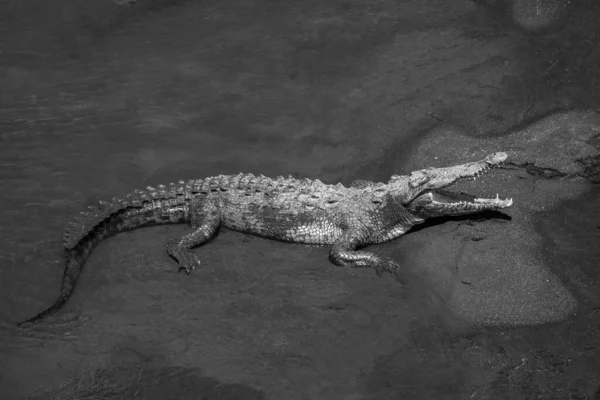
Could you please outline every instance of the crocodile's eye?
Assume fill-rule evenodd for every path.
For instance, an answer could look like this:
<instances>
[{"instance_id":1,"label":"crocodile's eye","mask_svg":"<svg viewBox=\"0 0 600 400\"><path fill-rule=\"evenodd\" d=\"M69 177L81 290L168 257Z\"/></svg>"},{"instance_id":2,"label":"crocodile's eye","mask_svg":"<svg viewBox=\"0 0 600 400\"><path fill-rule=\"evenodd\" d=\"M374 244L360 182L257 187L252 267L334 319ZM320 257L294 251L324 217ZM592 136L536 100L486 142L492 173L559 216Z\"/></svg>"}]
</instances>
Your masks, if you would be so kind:
<instances>
[{"instance_id":1,"label":"crocodile's eye","mask_svg":"<svg viewBox=\"0 0 600 400\"><path fill-rule=\"evenodd\" d=\"M422 171L415 171L410 173L409 180L409 187L414 188L422 185L430 180L430 178L427 174Z\"/></svg>"}]
</instances>

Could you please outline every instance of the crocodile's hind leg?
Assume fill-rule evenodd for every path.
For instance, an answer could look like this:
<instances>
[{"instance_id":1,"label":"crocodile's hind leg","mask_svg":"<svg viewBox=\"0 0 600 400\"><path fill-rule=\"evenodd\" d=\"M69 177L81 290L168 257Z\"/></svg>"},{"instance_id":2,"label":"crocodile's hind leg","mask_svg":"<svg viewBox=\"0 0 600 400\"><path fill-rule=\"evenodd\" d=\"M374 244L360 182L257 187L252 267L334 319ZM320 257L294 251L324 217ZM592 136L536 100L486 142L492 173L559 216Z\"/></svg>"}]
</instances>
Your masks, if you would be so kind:
<instances>
[{"instance_id":1,"label":"crocodile's hind leg","mask_svg":"<svg viewBox=\"0 0 600 400\"><path fill-rule=\"evenodd\" d=\"M360 240L347 235L334 244L331 249L329 256L330 261L337 266L347 266L357 268L374 268L380 277L384 272L388 272L393 275L398 275L400 265L392 259L381 257L373 253L366 251L358 251Z\"/></svg>"},{"instance_id":2,"label":"crocodile's hind leg","mask_svg":"<svg viewBox=\"0 0 600 400\"><path fill-rule=\"evenodd\" d=\"M218 230L221 223L220 211L215 199L205 198L198 198L191 201L190 206L190 214L191 226L195 231L179 238L175 238L167 242L166 247L168 254L176 260L180 269L184 269L188 274L196 268L201 262L197 255L191 251L192 248L205 242L215 235Z\"/></svg>"}]
</instances>

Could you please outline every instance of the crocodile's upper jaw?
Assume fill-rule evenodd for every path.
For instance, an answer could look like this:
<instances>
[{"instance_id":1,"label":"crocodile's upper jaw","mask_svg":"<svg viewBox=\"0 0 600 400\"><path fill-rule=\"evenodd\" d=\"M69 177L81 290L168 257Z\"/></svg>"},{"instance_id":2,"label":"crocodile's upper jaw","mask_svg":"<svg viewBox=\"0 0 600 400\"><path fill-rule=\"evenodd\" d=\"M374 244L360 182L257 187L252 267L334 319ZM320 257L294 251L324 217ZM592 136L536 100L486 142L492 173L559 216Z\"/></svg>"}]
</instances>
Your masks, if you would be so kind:
<instances>
[{"instance_id":1,"label":"crocodile's upper jaw","mask_svg":"<svg viewBox=\"0 0 600 400\"><path fill-rule=\"evenodd\" d=\"M433 217L446 216L454 216L474 213L489 210L496 210L510 207L513 203L512 199L500 199L497 194L496 198L480 198L462 193L456 193L444 190L437 190L423 192L405 207L414 215L424 219Z\"/></svg>"},{"instance_id":2,"label":"crocodile's upper jaw","mask_svg":"<svg viewBox=\"0 0 600 400\"><path fill-rule=\"evenodd\" d=\"M432 168L415 171L408 176L408 185L412 192L415 196L429 190L433 190L442 189L462 180L474 178L501 164L506 160L507 156L506 152L496 152L479 161L441 168Z\"/></svg>"}]
</instances>

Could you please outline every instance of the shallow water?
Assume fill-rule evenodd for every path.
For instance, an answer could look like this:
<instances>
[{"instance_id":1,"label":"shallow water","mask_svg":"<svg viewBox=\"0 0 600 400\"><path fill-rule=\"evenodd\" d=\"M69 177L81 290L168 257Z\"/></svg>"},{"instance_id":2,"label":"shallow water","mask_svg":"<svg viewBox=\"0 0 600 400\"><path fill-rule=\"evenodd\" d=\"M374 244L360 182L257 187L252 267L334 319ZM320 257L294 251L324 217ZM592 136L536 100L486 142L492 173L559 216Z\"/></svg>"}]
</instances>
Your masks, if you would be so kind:
<instances>
[{"instance_id":1,"label":"shallow water","mask_svg":"<svg viewBox=\"0 0 600 400\"><path fill-rule=\"evenodd\" d=\"M403 247L400 240L371 249L404 261L416 280L408 291L390 278L379 279L372 271L336 269L327 261L327 249L293 246L224 230L215 241L197 250L206 267L188 276L178 273L162 247L166 239L186 231L184 225L149 228L109 238L96 249L68 306L51 324L23 332L13 325L48 306L58 293L63 265L60 235L72 216L94 202L150 185L219 174L243 172L313 177L329 182L388 178L390 174L404 172L401 159L414 149L423 133L444 123L478 139L497 137L556 107L598 107L596 35L592 22L598 7L580 2L560 30L535 36L511 24L503 9L465 2L451 5L445 1L296 3L168 2L139 0L136 6L121 8L111 2L66 2L57 7L34 1L15 3L4 16L0 82L1 168L4 195L0 200L2 279L0 284L1 342L0 392L8 399L34 398L261 399L444 399L599 398L600 277L596 265L600 255L600 190L590 184L585 194L549 210L527 214L543 242L539 258L577 300L576 313L559 323L520 327L475 326L448 310L445 296L427 275L411 269L421 253L431 251L431 244L419 231L409 235L412 248ZM450 233L461 227L470 232L487 221L448 221L424 229L449 236L448 255L465 239ZM492 229L510 229L508 220Z\"/></svg>"}]
</instances>

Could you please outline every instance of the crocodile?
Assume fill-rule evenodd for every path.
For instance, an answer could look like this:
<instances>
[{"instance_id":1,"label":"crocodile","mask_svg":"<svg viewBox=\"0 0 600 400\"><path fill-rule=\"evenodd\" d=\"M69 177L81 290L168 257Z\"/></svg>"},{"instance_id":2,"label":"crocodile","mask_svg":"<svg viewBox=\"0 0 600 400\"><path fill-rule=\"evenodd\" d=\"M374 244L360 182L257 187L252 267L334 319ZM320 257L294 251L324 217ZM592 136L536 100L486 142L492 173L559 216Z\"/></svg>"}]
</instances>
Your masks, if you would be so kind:
<instances>
[{"instance_id":1,"label":"crocodile","mask_svg":"<svg viewBox=\"0 0 600 400\"><path fill-rule=\"evenodd\" d=\"M400 266L396 261L360 249L368 245L390 241L402 235L414 226L432 217L455 216L505 208L512 206L512 199L480 198L462 193L455 193L443 189L461 180L472 179L505 161L508 155L503 152L496 152L479 161L442 168L430 168L414 171L407 175L392 175L387 183L356 180L348 187L341 184L325 184L318 180L279 177L275 179L249 174L223 175L150 187L99 204L82 213L69 226L64 236L65 266L60 294L52 306L18 325L36 323L60 310L68 301L81 274L85 262L96 245L106 237L121 232L155 224L189 223L193 231L183 236L166 241L166 252L177 262L179 269L189 273L201 265L199 257L191 250L212 238L221 227L282 241L314 245L331 245L329 259L334 265L341 266L374 268L380 276L385 272L395 275L400 274Z\"/></svg>"}]
</instances>

